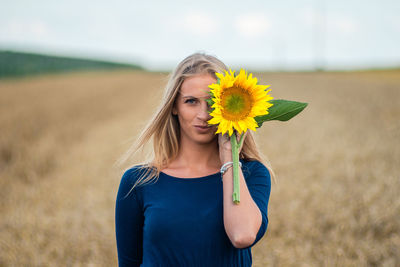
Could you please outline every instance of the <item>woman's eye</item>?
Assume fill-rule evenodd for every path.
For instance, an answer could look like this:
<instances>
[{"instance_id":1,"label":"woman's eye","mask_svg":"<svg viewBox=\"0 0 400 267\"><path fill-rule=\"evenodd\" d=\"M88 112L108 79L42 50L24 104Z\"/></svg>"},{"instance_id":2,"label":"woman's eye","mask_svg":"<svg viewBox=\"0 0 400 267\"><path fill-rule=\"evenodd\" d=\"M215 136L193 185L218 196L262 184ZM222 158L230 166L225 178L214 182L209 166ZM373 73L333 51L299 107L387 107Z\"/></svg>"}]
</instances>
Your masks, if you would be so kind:
<instances>
[{"instance_id":1,"label":"woman's eye","mask_svg":"<svg viewBox=\"0 0 400 267\"><path fill-rule=\"evenodd\" d=\"M190 103L188 104L195 103L196 100L194 99L188 99L184 102L186 103Z\"/></svg>"}]
</instances>

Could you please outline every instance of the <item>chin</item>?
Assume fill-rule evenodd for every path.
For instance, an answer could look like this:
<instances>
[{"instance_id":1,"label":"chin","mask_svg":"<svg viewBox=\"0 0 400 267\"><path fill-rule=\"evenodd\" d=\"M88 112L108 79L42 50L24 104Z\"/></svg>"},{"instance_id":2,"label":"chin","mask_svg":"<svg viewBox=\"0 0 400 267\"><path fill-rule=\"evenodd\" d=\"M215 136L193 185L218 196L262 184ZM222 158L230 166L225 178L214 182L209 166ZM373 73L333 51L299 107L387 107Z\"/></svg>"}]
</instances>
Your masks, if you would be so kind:
<instances>
[{"instance_id":1,"label":"chin","mask_svg":"<svg viewBox=\"0 0 400 267\"><path fill-rule=\"evenodd\" d=\"M214 134L210 135L204 135L203 138L199 138L197 139L199 143L209 144L210 143L214 142L217 138L218 137Z\"/></svg>"},{"instance_id":2,"label":"chin","mask_svg":"<svg viewBox=\"0 0 400 267\"><path fill-rule=\"evenodd\" d=\"M205 134L201 134L194 131L187 132L185 133L180 133L182 134L188 139L195 143L202 144L209 144L213 142L219 138L217 137L219 136L215 135L216 130Z\"/></svg>"}]
</instances>

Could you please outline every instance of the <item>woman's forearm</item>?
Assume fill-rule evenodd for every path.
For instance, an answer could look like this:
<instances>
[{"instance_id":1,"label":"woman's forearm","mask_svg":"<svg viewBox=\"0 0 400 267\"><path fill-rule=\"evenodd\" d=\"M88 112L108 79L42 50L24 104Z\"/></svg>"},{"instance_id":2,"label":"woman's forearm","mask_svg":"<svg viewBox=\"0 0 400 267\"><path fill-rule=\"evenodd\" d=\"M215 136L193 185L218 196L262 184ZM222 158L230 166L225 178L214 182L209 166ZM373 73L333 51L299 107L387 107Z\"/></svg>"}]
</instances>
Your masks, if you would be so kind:
<instances>
[{"instance_id":1,"label":"woman's forearm","mask_svg":"<svg viewBox=\"0 0 400 267\"><path fill-rule=\"evenodd\" d=\"M233 187L233 168L231 167L223 174L223 214L225 230L233 245L238 248L243 248L252 244L255 239L262 222L262 216L260 211L250 194L248 189L241 169L239 167L240 193L240 202L238 205L234 203L232 199Z\"/></svg>"}]
</instances>

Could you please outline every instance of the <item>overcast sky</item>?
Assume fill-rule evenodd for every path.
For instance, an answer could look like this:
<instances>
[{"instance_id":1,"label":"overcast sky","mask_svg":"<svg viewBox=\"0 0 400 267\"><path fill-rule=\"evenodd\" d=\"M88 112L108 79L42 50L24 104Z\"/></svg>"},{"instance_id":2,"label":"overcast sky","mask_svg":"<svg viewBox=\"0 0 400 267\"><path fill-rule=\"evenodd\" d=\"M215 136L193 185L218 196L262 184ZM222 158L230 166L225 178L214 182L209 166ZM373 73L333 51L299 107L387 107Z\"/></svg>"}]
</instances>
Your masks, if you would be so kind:
<instances>
[{"instance_id":1,"label":"overcast sky","mask_svg":"<svg viewBox=\"0 0 400 267\"><path fill-rule=\"evenodd\" d=\"M0 49L9 49L101 59L140 64L153 70L170 69L185 57L193 52L202 51L215 55L233 68L269 69L312 69L316 67L323 67L327 69L341 69L400 66L400 0L331 0L231 1L206 0L200 1L157 1L99 0L95 1L71 0L16 0L10 1L0 0Z\"/></svg>"}]
</instances>

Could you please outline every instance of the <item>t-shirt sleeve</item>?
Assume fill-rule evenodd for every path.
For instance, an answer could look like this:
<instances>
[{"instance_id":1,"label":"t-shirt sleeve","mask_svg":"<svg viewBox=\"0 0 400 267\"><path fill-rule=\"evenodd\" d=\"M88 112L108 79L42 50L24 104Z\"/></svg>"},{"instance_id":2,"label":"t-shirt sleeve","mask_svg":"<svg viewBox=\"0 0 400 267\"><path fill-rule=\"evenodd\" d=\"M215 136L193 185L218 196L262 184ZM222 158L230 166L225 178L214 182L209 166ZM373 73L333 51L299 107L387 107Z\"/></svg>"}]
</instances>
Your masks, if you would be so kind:
<instances>
[{"instance_id":1,"label":"t-shirt sleeve","mask_svg":"<svg viewBox=\"0 0 400 267\"><path fill-rule=\"evenodd\" d=\"M131 189L137 179L137 173L134 168L133 168L126 171L122 176L116 200L115 217L116 238L118 255L118 260L119 266L140 266L142 261L143 249L142 245L143 235L143 221L144 221L141 204L138 197L137 186L130 192Z\"/></svg>"},{"instance_id":2,"label":"t-shirt sleeve","mask_svg":"<svg viewBox=\"0 0 400 267\"><path fill-rule=\"evenodd\" d=\"M244 171L248 171L248 176L246 180L246 183L251 196L257 205L261 212L262 218L262 222L257 234L254 242L249 246L245 248L253 247L264 235L267 229L268 223L268 204L270 195L271 187L271 180L269 171L263 164L258 161L254 161L249 164L248 169Z\"/></svg>"}]
</instances>

